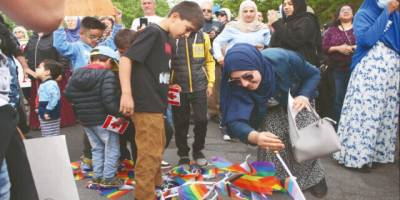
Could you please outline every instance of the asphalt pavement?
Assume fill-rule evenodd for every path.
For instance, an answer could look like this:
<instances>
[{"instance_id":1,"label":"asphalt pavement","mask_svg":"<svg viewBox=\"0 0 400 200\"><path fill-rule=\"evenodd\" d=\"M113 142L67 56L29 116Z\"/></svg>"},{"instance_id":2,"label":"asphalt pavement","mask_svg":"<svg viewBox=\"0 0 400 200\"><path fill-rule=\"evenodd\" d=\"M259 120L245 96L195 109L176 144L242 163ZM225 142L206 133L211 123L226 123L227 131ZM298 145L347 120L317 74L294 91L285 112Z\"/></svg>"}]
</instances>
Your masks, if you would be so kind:
<instances>
[{"instance_id":1,"label":"asphalt pavement","mask_svg":"<svg viewBox=\"0 0 400 200\"><path fill-rule=\"evenodd\" d=\"M396 163L376 166L368 173L363 173L356 170L351 170L338 165L332 158L323 158L322 162L326 170L327 174L326 178L328 186L328 195L322 199L331 200L400 200L399 175L399 154L397 153ZM248 154L252 154L251 160L256 158L256 148L239 142L227 142L222 140L222 136L219 131L217 124L209 122L204 154L209 158L213 156L220 156L234 163L243 162ZM66 135L68 148L71 161L79 160L83 147L82 143L83 133L83 128L79 125L62 129L62 134ZM76 182L79 194L81 200L101 200L106 199L94 191L85 188L86 180ZM174 137L170 145L166 150L164 155L164 159L172 164L177 164L178 160ZM276 200L290 199L287 195L276 193L269 199ZM133 192L119 199L121 200L133 200L134 196ZM305 193L306 198L311 200L316 199L307 190ZM189 140L191 145L193 139L193 134L190 128L190 136ZM32 136L37 137L41 134L37 131L33 131Z\"/></svg>"}]
</instances>

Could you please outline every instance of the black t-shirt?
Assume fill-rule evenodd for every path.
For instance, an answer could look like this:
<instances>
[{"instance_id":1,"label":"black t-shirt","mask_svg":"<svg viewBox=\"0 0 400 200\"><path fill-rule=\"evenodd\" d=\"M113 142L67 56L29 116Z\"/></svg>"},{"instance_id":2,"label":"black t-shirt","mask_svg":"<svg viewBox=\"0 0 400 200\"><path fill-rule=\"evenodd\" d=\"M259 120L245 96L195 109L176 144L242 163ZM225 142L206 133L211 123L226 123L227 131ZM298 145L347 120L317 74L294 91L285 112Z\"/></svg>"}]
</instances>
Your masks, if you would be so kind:
<instances>
[{"instance_id":1,"label":"black t-shirt","mask_svg":"<svg viewBox=\"0 0 400 200\"><path fill-rule=\"evenodd\" d=\"M133 96L135 105L135 112L165 113L167 105L167 98L170 75L170 62L172 54L172 49L169 40L168 32L165 31L155 24L151 24L142 31L126 53L125 56L131 59L133 63L131 79Z\"/></svg>"}]
</instances>

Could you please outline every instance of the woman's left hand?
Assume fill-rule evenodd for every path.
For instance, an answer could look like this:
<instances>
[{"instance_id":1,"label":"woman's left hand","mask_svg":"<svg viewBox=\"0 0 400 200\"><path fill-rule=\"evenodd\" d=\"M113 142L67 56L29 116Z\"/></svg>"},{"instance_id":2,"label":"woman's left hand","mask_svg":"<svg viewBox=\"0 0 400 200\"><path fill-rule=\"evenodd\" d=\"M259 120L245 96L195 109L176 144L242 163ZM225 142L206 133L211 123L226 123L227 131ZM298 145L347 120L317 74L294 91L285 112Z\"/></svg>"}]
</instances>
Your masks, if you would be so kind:
<instances>
[{"instance_id":1,"label":"woman's left hand","mask_svg":"<svg viewBox=\"0 0 400 200\"><path fill-rule=\"evenodd\" d=\"M302 96L298 96L294 98L294 102L293 106L294 110L298 112L302 110L304 108L306 108L309 112L310 110L310 103L308 97Z\"/></svg>"}]
</instances>

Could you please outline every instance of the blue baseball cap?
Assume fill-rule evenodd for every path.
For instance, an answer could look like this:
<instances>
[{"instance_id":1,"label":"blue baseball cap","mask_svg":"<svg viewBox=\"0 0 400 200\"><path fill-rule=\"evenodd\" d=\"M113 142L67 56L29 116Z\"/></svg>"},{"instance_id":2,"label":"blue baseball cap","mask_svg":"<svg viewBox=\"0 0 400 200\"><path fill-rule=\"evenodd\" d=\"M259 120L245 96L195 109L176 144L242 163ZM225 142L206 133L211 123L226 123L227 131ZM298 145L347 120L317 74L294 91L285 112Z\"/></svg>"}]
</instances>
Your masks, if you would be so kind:
<instances>
[{"instance_id":1,"label":"blue baseball cap","mask_svg":"<svg viewBox=\"0 0 400 200\"><path fill-rule=\"evenodd\" d=\"M118 69L118 65L120 57L118 53L109 47L105 46L98 46L94 48L93 49L90 54L90 56L95 55L103 55L109 57L114 61L113 66L113 70L117 70Z\"/></svg>"}]
</instances>

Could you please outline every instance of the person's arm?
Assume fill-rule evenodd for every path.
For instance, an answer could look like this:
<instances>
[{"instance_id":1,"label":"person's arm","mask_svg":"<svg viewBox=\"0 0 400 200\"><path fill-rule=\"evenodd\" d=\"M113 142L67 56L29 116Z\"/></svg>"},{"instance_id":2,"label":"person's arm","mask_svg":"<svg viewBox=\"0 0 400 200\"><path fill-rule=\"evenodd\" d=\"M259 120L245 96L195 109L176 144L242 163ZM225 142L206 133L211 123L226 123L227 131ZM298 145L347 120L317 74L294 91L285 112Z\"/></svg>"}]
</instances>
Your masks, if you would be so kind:
<instances>
[{"instance_id":1,"label":"person's arm","mask_svg":"<svg viewBox=\"0 0 400 200\"><path fill-rule=\"evenodd\" d=\"M291 63L297 63L289 65L291 71L295 73L300 77L302 85L300 90L298 94L301 96L305 96L309 99L314 98L315 90L316 92L321 77L320 75L320 71L313 65L308 62L303 58L299 56L296 54L298 56L291 56L294 60L291 61Z\"/></svg>"},{"instance_id":2,"label":"person's arm","mask_svg":"<svg viewBox=\"0 0 400 200\"><path fill-rule=\"evenodd\" d=\"M231 27L226 27L215 39L213 42L213 49L214 57L221 65L223 64L224 56L222 52L222 48L232 39L232 36L230 32Z\"/></svg>"},{"instance_id":3,"label":"person's arm","mask_svg":"<svg viewBox=\"0 0 400 200\"><path fill-rule=\"evenodd\" d=\"M363 11L361 11L355 16L353 25L355 36L356 34L356 44L359 46L369 48L376 44L376 43L383 35L387 24L389 19L389 13L387 8L386 7L372 25L370 22L372 19Z\"/></svg>"},{"instance_id":4,"label":"person's arm","mask_svg":"<svg viewBox=\"0 0 400 200\"><path fill-rule=\"evenodd\" d=\"M54 109L57 105L59 101L61 96L60 95L60 91L56 82L51 82L46 89L46 90L50 95L50 99L48 101L48 105L47 103L45 114L49 114L50 112L54 110Z\"/></svg>"},{"instance_id":5,"label":"person's arm","mask_svg":"<svg viewBox=\"0 0 400 200\"><path fill-rule=\"evenodd\" d=\"M206 33L204 33L205 45L204 43L205 63L208 82L207 88L208 86L207 92L209 97L212 93L212 88L214 87L215 79L215 62L213 57L211 53L211 43L210 39Z\"/></svg>"},{"instance_id":6,"label":"person's arm","mask_svg":"<svg viewBox=\"0 0 400 200\"><path fill-rule=\"evenodd\" d=\"M242 142L247 143L249 143L253 145L256 145L262 149L266 150L277 151L281 150L285 148L283 142L277 136L270 132L259 132L255 130L251 127L245 122L241 121L236 121L227 124L228 131L233 135L239 138Z\"/></svg>"},{"instance_id":7,"label":"person's arm","mask_svg":"<svg viewBox=\"0 0 400 200\"><path fill-rule=\"evenodd\" d=\"M66 33L64 29L65 28L60 28L53 32L53 45L57 50L60 54L68 58L72 61L74 60L74 58L78 52L78 43L76 42L68 42L66 38Z\"/></svg>"},{"instance_id":8,"label":"person's arm","mask_svg":"<svg viewBox=\"0 0 400 200\"><path fill-rule=\"evenodd\" d=\"M27 28L32 29L39 32L50 32L57 28L63 19L64 15L64 7L65 5L64 0L50 0L52 1L44 0L17 0L19 1L11 0L2 0L0 4L0 8L4 13L15 21L20 24Z\"/></svg>"},{"instance_id":9,"label":"person's arm","mask_svg":"<svg viewBox=\"0 0 400 200\"><path fill-rule=\"evenodd\" d=\"M102 45L110 47L113 49L115 49L114 39L116 34L123 28L121 17L121 15L115 15L115 22L113 26L112 32L108 38L107 36L107 39L99 44L100 45ZM119 11L118 12L119 14Z\"/></svg>"},{"instance_id":10,"label":"person's arm","mask_svg":"<svg viewBox=\"0 0 400 200\"><path fill-rule=\"evenodd\" d=\"M129 117L133 115L134 111L134 103L133 94L131 86L131 81L132 67L133 63L130 58L123 56L122 56L120 60L119 71L119 76L121 88L121 89L120 112L125 116Z\"/></svg>"},{"instance_id":11,"label":"person's arm","mask_svg":"<svg viewBox=\"0 0 400 200\"><path fill-rule=\"evenodd\" d=\"M28 74L35 78L36 78L36 73L31 69L29 67L24 56L17 56L16 58L21 65L23 69L24 73L24 74Z\"/></svg>"},{"instance_id":12,"label":"person's arm","mask_svg":"<svg viewBox=\"0 0 400 200\"><path fill-rule=\"evenodd\" d=\"M125 55L121 57L120 62L119 71L119 75L121 86L122 93L121 96L120 111L123 115L127 116L131 116L134 112L134 105L133 92L131 86L132 79L131 81L132 72L134 73L133 66L134 62L144 63L151 50L154 45L156 40L160 33L158 29L149 25L148 27L141 32L128 50Z\"/></svg>"},{"instance_id":13,"label":"person's arm","mask_svg":"<svg viewBox=\"0 0 400 200\"><path fill-rule=\"evenodd\" d=\"M237 120L239 121L234 121L226 124L228 131L228 133L235 137L239 139L244 143L250 143L256 144L248 140L248 135L249 137L250 132L255 131L255 129L251 127L248 123L248 122Z\"/></svg>"},{"instance_id":14,"label":"person's arm","mask_svg":"<svg viewBox=\"0 0 400 200\"><path fill-rule=\"evenodd\" d=\"M118 95L117 81L116 77L112 71L107 71L105 75L103 77L105 78L102 80L101 89L101 95L103 103L108 114L114 115L118 114L119 108Z\"/></svg>"}]
</instances>

